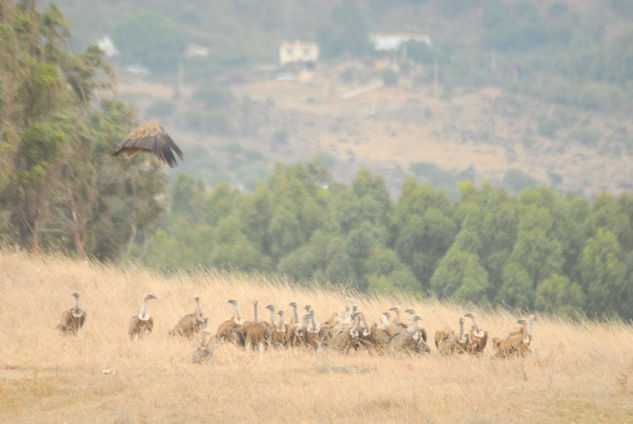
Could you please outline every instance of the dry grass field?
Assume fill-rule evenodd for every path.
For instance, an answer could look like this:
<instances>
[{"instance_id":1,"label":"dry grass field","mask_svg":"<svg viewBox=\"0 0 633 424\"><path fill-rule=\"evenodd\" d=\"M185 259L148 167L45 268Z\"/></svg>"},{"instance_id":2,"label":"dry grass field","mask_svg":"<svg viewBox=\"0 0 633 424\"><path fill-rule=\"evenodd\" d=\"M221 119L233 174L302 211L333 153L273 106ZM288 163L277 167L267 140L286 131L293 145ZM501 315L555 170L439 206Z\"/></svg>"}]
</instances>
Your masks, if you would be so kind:
<instances>
[{"instance_id":1,"label":"dry grass field","mask_svg":"<svg viewBox=\"0 0 633 424\"><path fill-rule=\"evenodd\" d=\"M272 302L281 308L293 299L301 305L311 303L320 319L354 301L372 321L394 304L417 309L429 334L447 325L457 328L457 319L466 311L456 305L382 297L360 297L338 292L305 290L260 277L201 273L164 278L146 270L77 262L59 257L36 257L0 250L0 423L96 423L286 422L511 423L633 423L633 328L620 323L570 322L543 316L535 324L532 354L524 359L492 360L489 345L483 357L440 357L433 347L431 354L421 357L376 356L365 352L347 355L325 350L316 353L305 350L246 352L229 345L219 345L210 361L193 365L190 342L167 335L180 316L193 311L193 297L199 294L212 331L231 314L227 299L234 297L242 301L244 316L251 318L250 300L257 298L262 306ZM129 341L126 325L148 292L158 296L148 309L155 321L154 333L139 343ZM63 311L72 305L74 291L80 292L87 320L77 337L62 337L55 329ZM482 325L494 336L505 335L516 327L516 317L504 310L477 310Z\"/></svg>"}]
</instances>

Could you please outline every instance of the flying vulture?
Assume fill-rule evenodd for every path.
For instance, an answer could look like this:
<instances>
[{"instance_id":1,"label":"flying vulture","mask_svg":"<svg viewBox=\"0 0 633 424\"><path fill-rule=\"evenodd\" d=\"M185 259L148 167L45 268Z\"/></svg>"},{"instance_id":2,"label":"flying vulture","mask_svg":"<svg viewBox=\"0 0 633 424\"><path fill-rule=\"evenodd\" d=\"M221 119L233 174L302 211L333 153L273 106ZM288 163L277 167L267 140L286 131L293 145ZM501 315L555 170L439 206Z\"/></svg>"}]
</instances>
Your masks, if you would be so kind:
<instances>
[{"instance_id":1,"label":"flying vulture","mask_svg":"<svg viewBox=\"0 0 633 424\"><path fill-rule=\"evenodd\" d=\"M129 157L143 151L151 152L163 162L172 167L177 164L174 152L178 155L181 160L183 159L183 153L158 121L154 120L138 128L131 132L112 155L117 156L124 151Z\"/></svg>"}]
</instances>

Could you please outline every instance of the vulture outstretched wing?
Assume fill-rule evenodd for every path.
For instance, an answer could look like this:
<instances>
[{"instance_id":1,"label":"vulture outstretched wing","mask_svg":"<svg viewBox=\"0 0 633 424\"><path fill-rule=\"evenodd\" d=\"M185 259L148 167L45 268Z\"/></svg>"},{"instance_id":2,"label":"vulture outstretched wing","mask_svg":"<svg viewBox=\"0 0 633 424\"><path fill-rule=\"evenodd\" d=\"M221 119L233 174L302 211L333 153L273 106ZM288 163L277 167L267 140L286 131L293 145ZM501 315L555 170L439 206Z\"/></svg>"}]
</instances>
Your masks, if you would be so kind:
<instances>
[{"instance_id":1,"label":"vulture outstretched wing","mask_svg":"<svg viewBox=\"0 0 633 424\"><path fill-rule=\"evenodd\" d=\"M136 129L131 133L127 137L113 154L114 157L123 152L130 156L143 151L151 152L162 161L172 167L177 164L174 152L178 155L181 160L183 159L183 153L158 121L152 121Z\"/></svg>"}]
</instances>

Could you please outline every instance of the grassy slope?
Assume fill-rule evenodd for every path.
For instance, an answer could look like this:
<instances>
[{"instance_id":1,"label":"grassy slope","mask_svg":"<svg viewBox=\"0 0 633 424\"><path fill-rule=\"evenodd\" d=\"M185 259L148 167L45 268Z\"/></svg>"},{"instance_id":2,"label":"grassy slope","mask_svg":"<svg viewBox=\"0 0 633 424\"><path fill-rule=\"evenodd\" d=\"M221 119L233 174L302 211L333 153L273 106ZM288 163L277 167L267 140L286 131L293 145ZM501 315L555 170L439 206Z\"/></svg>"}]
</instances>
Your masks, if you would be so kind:
<instances>
[{"instance_id":1,"label":"grassy slope","mask_svg":"<svg viewBox=\"0 0 633 424\"><path fill-rule=\"evenodd\" d=\"M114 266L79 263L56 257L34 258L5 251L0 253L0 353L0 422L252 422L256 414L261 422L294 420L298 422L593 422L633 422L633 383L618 384L624 374L633 380L633 330L620 323L600 324L588 321L576 325L543 316L536 324L532 355L526 359L491 361L489 347L482 358L459 357L443 358L434 353L422 358L372 356L366 353L346 356L331 352L286 351L249 354L226 345L219 347L210 363L192 365L189 342L166 335L181 314L191 312L193 296L199 293L212 330L230 314L225 300L234 296L246 304L257 297L261 304L287 305L290 300L314 305L319 319L354 301L373 319L395 302L418 310L430 335L445 325L456 326L457 317L466 311L454 305L433 302L415 302L405 299L353 297L343 293L302 290L263 278L201 274L163 278L141 269L122 270ZM126 333L128 320L138 309L141 297L150 292L159 298L149 309L155 320L155 332L142 343L130 343ZM54 330L62 311L70 306L72 291L79 291L89 318L77 338L63 338ZM514 318L508 311L478 311L482 322L492 335L503 335L515 327ZM101 373L104 366L116 371L116 376Z\"/></svg>"}]
</instances>

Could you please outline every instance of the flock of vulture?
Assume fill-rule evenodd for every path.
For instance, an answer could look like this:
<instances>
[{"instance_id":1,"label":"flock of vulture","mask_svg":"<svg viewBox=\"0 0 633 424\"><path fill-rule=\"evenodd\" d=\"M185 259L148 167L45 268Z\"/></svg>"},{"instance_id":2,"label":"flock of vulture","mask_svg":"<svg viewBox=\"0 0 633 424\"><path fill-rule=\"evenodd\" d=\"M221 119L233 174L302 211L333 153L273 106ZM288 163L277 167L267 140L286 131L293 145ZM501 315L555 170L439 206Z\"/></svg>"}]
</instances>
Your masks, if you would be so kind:
<instances>
[{"instance_id":1,"label":"flock of vulture","mask_svg":"<svg viewBox=\"0 0 633 424\"><path fill-rule=\"evenodd\" d=\"M398 353L423 354L431 352L426 330L421 326L422 318L411 309L405 311L408 316L405 323L401 319L400 308L395 306L380 315L380 322L369 325L364 315L357 306L346 307L343 313L335 313L326 321L319 323L315 316L315 310L309 305L304 306L305 313L299 314L297 302L290 302L291 316L286 323L284 309L276 311L275 305L266 305L271 317L267 320L260 320L258 314L258 301L253 301L253 320L242 320L239 301L232 299L227 302L232 305L232 317L220 324L214 336L206 330L209 319L202 313L199 296L195 296L195 311L182 317L168 334L193 339L193 360L197 363L209 358L218 342L230 343L248 350L281 349L295 347L303 347L315 350L326 348L345 353L352 351L365 350L379 354L394 354ZM481 355L488 343L488 333L481 328L474 313L467 313L459 319L459 329L457 333L452 329L447 328L437 331L434 336L435 349L442 355L462 354ZM519 328L504 338L491 338L493 357L500 358L524 356L530 351L529 346L532 339L532 327L537 318L533 315L517 321ZM139 313L132 317L129 324L128 334L131 340L138 341L152 332L154 322L148 311L148 302L157 298L150 293L144 299ZM76 335L85 322L87 313L80 308L80 295L74 292L75 303L73 307L63 312L61 321L57 327L63 335ZM464 327L466 318L471 319L472 325L468 332Z\"/></svg>"}]
</instances>

